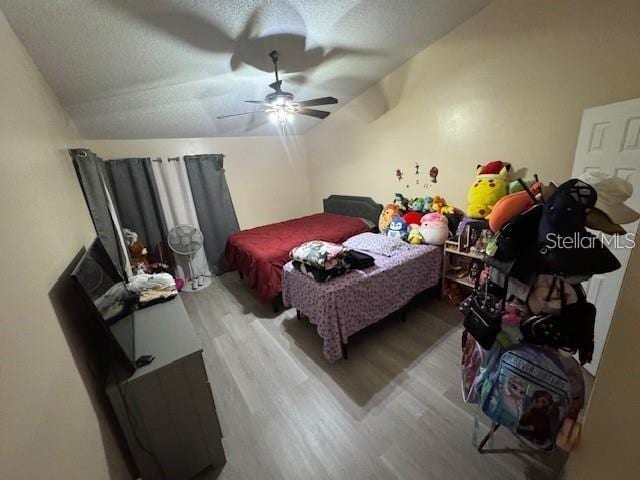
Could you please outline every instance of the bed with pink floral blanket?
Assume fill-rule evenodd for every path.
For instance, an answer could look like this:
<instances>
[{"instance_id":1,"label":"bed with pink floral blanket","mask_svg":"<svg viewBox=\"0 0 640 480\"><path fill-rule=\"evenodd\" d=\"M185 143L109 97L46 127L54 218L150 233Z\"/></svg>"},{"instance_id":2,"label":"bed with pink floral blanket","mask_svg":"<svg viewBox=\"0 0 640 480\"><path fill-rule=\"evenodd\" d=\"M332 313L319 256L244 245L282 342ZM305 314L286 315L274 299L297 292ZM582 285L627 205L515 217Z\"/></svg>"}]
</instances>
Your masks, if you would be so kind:
<instances>
[{"instance_id":1,"label":"bed with pink floral blanket","mask_svg":"<svg viewBox=\"0 0 640 480\"><path fill-rule=\"evenodd\" d=\"M323 353L330 362L340 359L351 335L401 309L416 295L438 283L441 271L442 247L427 245L411 245L379 234L363 233L348 240L343 244L349 248L374 256L375 266L362 270L355 270L324 283L318 282L295 269L290 261L284 266L282 282L283 304L288 307L294 307L315 325L324 342Z\"/></svg>"}]
</instances>

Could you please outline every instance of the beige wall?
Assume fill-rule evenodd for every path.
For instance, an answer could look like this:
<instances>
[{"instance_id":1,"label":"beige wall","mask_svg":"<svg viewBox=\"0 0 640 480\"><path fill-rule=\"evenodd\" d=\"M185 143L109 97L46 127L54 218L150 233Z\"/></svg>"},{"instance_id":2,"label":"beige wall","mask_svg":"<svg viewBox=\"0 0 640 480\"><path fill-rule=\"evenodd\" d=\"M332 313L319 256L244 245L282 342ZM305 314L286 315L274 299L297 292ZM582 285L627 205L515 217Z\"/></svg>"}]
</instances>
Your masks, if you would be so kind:
<instances>
[{"instance_id":1,"label":"beige wall","mask_svg":"<svg viewBox=\"0 0 640 480\"><path fill-rule=\"evenodd\" d=\"M103 158L107 159L127 157L160 157L164 158L204 153L225 153L225 172L241 228L248 228L306 215L310 213L310 193L305 150L301 137L290 137L249 137L137 140L88 140L81 143Z\"/></svg>"},{"instance_id":2,"label":"beige wall","mask_svg":"<svg viewBox=\"0 0 640 480\"><path fill-rule=\"evenodd\" d=\"M567 468L568 480L633 479L640 479L640 458L638 454L638 440L640 434L640 364L638 357L640 338L640 297L637 292L640 281L640 248L635 248L630 259L618 303L615 311L586 416L579 447L571 456Z\"/></svg>"},{"instance_id":3,"label":"beige wall","mask_svg":"<svg viewBox=\"0 0 640 480\"><path fill-rule=\"evenodd\" d=\"M51 291L58 278L80 249L95 235L69 158L65 151L75 136L60 107L0 11L0 106L0 159L2 172L0 176L0 219L2 223L0 239L0 270L2 274L0 328L0 478L29 480L42 478L91 479L126 478L125 465L115 450L113 437L105 426L94 391L81 374L82 360L72 354L68 343L74 332L63 331L68 322L63 306Z\"/></svg>"},{"instance_id":4,"label":"beige wall","mask_svg":"<svg viewBox=\"0 0 640 480\"><path fill-rule=\"evenodd\" d=\"M55 282L80 248L95 236L65 147L86 146L105 158L132 156L166 157L209 152L226 153L227 176L242 228L303 215L320 208L320 199L331 193L370 195L384 203L398 190L408 195L427 194L422 187L416 189L412 166L418 161L425 171L433 164L441 169L440 183L428 193L439 193L463 207L475 164L495 159L510 161L518 168L528 166L546 178L563 179L570 173L582 109L587 107L640 96L640 63L634 60L640 40L640 12L635 1L601 1L495 0L491 5L320 124L305 137L283 140L269 137L117 141L80 141L25 51L0 13L0 104L5 115L0 116L0 158L2 163L0 215L4 225L0 239L0 269L4 279L0 293L0 478L126 478L128 474L78 356L72 354L61 308L50 301ZM637 478L640 474L634 448L640 430L637 349L640 333L635 313L640 307L635 291L640 280L640 254L637 249L632 256L587 416L582 444L568 465L569 478ZM398 183L393 174L398 166L406 171L408 182Z\"/></svg>"},{"instance_id":5,"label":"beige wall","mask_svg":"<svg viewBox=\"0 0 640 480\"><path fill-rule=\"evenodd\" d=\"M382 203L390 201L397 190L408 196L442 194L450 202L466 210L466 192L473 178L475 165L497 159L510 162L517 168L528 167L545 179L565 179L570 174L583 108L640 96L640 63L636 59L640 40L640 8L637 0L615 1L589 0L495 0L492 4L422 52L312 130L305 138L312 189L312 206L319 207L320 199L330 193L370 195ZM425 174L432 165L437 165L441 173L439 183L428 190L415 186L414 162L420 163ZM403 168L407 180L400 183L394 177L395 168Z\"/></svg>"}]
</instances>

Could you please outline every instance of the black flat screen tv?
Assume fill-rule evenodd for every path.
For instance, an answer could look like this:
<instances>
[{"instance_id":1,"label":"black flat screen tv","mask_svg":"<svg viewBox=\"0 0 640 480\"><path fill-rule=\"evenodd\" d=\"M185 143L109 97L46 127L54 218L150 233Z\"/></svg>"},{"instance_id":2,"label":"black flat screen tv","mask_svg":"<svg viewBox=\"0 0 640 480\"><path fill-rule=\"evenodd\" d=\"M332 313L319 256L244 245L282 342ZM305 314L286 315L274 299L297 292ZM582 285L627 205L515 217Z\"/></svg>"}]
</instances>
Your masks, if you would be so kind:
<instances>
[{"instance_id":1,"label":"black flat screen tv","mask_svg":"<svg viewBox=\"0 0 640 480\"><path fill-rule=\"evenodd\" d=\"M136 297L129 292L123 279L107 253L101 241L97 238L91 245L76 266L71 275L82 295L88 303L93 321L99 322L111 348L109 349L116 358L110 359L116 361L131 374L135 369L135 325L133 313L136 307Z\"/></svg>"}]
</instances>

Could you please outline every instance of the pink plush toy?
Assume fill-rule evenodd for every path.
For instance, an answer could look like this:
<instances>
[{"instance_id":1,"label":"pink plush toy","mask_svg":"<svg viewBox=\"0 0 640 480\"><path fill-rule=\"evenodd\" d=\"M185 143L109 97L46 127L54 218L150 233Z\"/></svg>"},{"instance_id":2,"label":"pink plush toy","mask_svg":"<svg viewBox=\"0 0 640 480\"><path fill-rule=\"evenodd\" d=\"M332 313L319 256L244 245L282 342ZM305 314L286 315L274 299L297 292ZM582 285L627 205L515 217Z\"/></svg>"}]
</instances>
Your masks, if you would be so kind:
<instances>
[{"instance_id":1,"label":"pink plush toy","mask_svg":"<svg viewBox=\"0 0 640 480\"><path fill-rule=\"evenodd\" d=\"M523 320L526 313L526 308L525 306L515 302L507 302L505 306L505 312L501 318L501 331L506 337L506 342L502 344L507 348L512 345L519 343L522 338L520 327L521 321Z\"/></svg>"},{"instance_id":2,"label":"pink plush toy","mask_svg":"<svg viewBox=\"0 0 640 480\"><path fill-rule=\"evenodd\" d=\"M423 225L427 223L438 222L442 223L448 226L448 220L445 215L442 214L437 212L431 212L433 213L428 213L423 216L422 217L420 221L421 225Z\"/></svg>"},{"instance_id":3,"label":"pink plush toy","mask_svg":"<svg viewBox=\"0 0 640 480\"><path fill-rule=\"evenodd\" d=\"M435 245L443 245L448 237L449 233L448 222L447 218L443 215L439 213L433 212L425 215L421 218L420 233L423 239L423 243Z\"/></svg>"}]
</instances>

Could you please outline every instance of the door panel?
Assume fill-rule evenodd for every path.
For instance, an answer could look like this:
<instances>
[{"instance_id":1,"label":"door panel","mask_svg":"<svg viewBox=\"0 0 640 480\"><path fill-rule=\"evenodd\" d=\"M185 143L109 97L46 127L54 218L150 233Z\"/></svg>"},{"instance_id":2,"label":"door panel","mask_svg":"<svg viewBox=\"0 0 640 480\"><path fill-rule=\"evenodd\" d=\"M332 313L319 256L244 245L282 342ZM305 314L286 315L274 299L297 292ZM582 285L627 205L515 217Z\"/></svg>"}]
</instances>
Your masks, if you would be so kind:
<instances>
[{"instance_id":1,"label":"door panel","mask_svg":"<svg viewBox=\"0 0 640 480\"><path fill-rule=\"evenodd\" d=\"M583 113L582 122L577 145L572 177L575 177L586 171L602 170L610 174L631 181L635 191L626 204L640 212L640 176L637 171L640 166L640 99L628 101L587 109ZM586 368L595 375L600 360L630 254L631 248L618 248L613 244L608 244L610 249L619 260L622 266L619 270L603 275L596 275L584 285L588 300L597 307L594 359ZM623 226L627 232L636 233L638 228L638 222ZM602 241L614 241L608 235Z\"/></svg>"}]
</instances>

